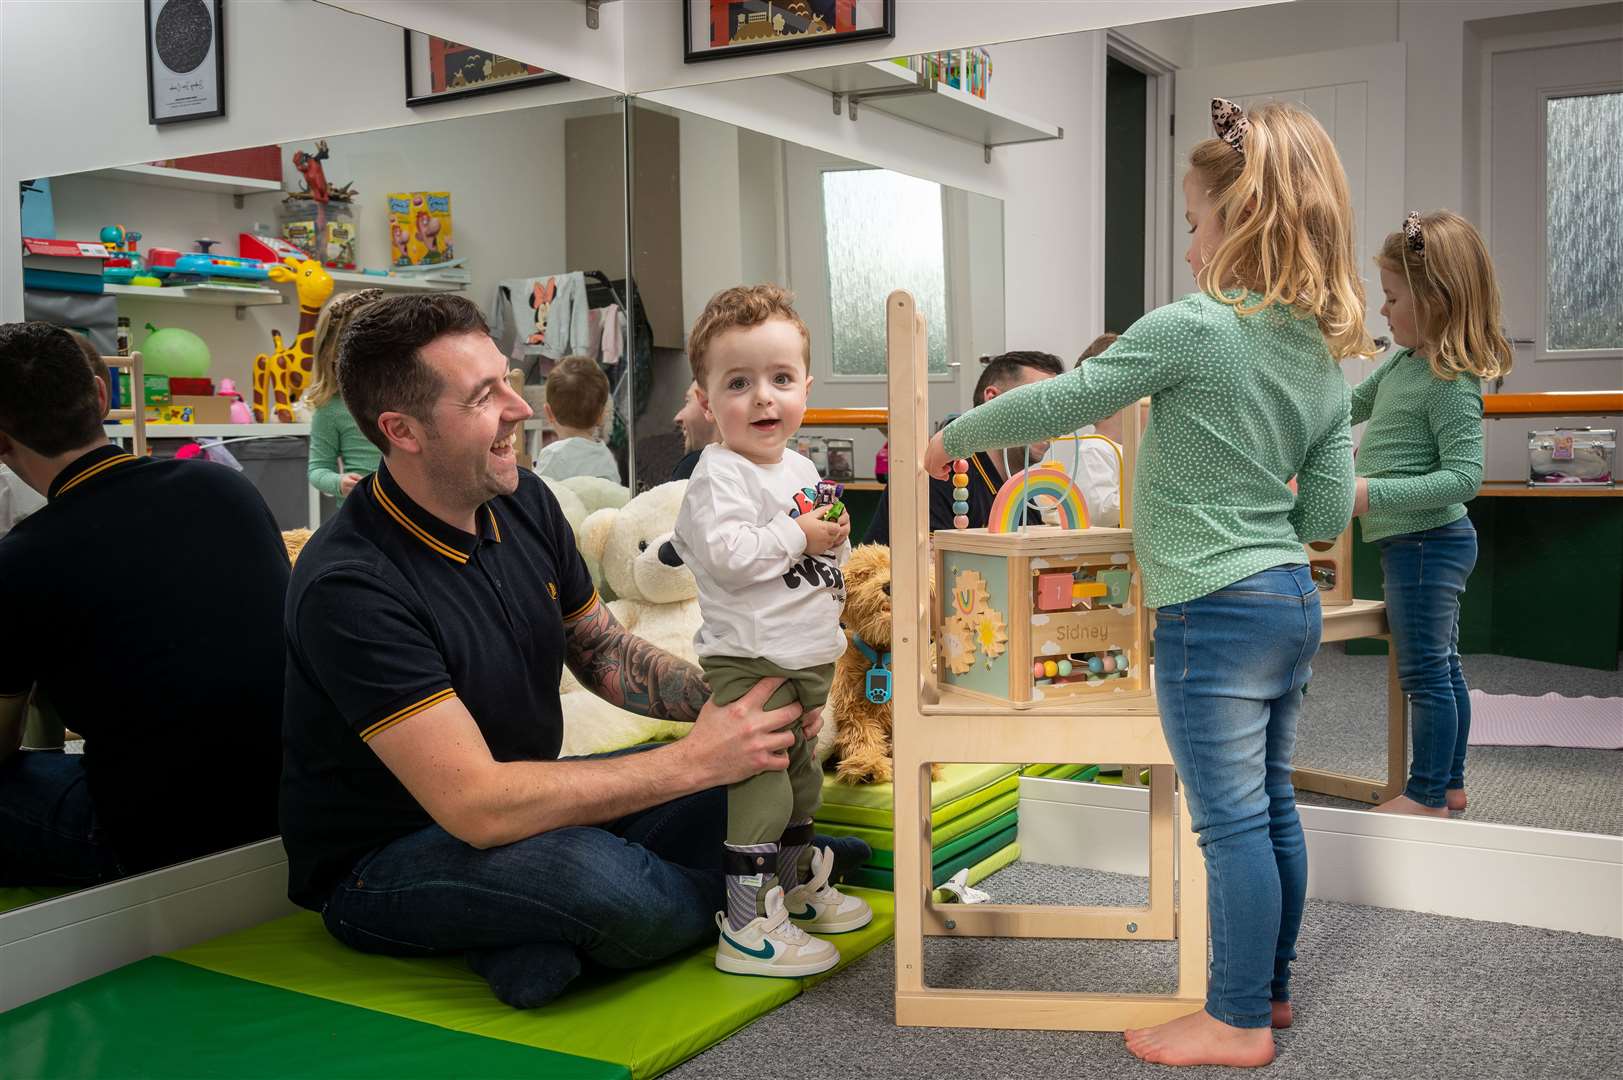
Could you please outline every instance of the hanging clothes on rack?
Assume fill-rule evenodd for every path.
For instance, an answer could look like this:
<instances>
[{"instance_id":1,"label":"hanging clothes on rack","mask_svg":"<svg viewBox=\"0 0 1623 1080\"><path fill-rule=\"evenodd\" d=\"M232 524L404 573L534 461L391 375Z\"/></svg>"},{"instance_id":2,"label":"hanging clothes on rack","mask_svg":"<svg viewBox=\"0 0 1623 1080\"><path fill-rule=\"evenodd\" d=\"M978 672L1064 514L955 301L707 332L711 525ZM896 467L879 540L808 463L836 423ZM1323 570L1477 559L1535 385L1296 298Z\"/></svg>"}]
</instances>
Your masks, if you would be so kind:
<instances>
[{"instance_id":1,"label":"hanging clothes on rack","mask_svg":"<svg viewBox=\"0 0 1623 1080\"><path fill-rule=\"evenodd\" d=\"M570 354L586 352L589 347L589 305L585 275L579 271L526 278L505 279L498 284L491 314L492 335L507 356L527 372L535 366L532 362L538 355L554 361Z\"/></svg>"},{"instance_id":2,"label":"hanging clothes on rack","mask_svg":"<svg viewBox=\"0 0 1623 1080\"><path fill-rule=\"evenodd\" d=\"M612 304L619 307L624 328L616 340L626 351L617 365L605 365L605 372L610 381L614 411L614 424L608 445L620 451L627 445L627 435L636 417L641 416L648 406L653 386L653 334L635 284L625 279L610 279L603 271L588 271L587 276L587 303L591 309L605 308Z\"/></svg>"}]
</instances>

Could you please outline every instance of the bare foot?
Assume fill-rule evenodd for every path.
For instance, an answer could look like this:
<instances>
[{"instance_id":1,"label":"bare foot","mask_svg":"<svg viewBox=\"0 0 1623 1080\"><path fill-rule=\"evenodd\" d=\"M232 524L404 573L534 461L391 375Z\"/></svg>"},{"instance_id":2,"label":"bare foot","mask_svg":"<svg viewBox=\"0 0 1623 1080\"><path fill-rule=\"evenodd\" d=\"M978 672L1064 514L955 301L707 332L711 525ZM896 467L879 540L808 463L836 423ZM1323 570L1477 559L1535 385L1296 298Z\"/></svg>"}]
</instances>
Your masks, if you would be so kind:
<instances>
[{"instance_id":1,"label":"bare foot","mask_svg":"<svg viewBox=\"0 0 1623 1080\"><path fill-rule=\"evenodd\" d=\"M1272 1031L1268 1028L1237 1028L1224 1023L1202 1010L1150 1028L1129 1030L1124 1033L1126 1046L1135 1056L1148 1062L1179 1066L1210 1064L1237 1067L1256 1067L1270 1064L1275 1054Z\"/></svg>"},{"instance_id":2,"label":"bare foot","mask_svg":"<svg viewBox=\"0 0 1623 1080\"><path fill-rule=\"evenodd\" d=\"M1291 1027L1293 1022L1293 1009L1290 1001L1272 1001L1271 1006L1271 1028L1276 1029L1286 1029Z\"/></svg>"},{"instance_id":3,"label":"bare foot","mask_svg":"<svg viewBox=\"0 0 1623 1080\"><path fill-rule=\"evenodd\" d=\"M1400 796L1374 807L1373 811L1379 813L1397 814L1419 816L1447 817L1449 813L1448 807L1428 807L1417 802L1405 795Z\"/></svg>"},{"instance_id":4,"label":"bare foot","mask_svg":"<svg viewBox=\"0 0 1623 1080\"><path fill-rule=\"evenodd\" d=\"M1464 789L1450 789L1445 792L1447 810L1452 814L1459 814L1464 812L1468 805L1468 799Z\"/></svg>"}]
</instances>

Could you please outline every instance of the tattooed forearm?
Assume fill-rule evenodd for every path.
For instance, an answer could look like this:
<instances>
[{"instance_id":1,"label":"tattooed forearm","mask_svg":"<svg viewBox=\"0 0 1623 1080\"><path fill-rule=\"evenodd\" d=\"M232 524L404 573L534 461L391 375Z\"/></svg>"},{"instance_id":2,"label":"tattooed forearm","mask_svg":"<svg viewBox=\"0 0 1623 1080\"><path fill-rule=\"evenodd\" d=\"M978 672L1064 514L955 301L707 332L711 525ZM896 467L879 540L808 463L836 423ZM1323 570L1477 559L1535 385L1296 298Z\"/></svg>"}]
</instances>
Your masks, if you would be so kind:
<instances>
[{"instance_id":1,"label":"tattooed forearm","mask_svg":"<svg viewBox=\"0 0 1623 1080\"><path fill-rule=\"evenodd\" d=\"M567 648L566 661L581 683L609 703L638 714L661 720L694 721L710 695L700 669L640 639L620 625L605 604L598 603L590 612L566 626Z\"/></svg>"}]
</instances>

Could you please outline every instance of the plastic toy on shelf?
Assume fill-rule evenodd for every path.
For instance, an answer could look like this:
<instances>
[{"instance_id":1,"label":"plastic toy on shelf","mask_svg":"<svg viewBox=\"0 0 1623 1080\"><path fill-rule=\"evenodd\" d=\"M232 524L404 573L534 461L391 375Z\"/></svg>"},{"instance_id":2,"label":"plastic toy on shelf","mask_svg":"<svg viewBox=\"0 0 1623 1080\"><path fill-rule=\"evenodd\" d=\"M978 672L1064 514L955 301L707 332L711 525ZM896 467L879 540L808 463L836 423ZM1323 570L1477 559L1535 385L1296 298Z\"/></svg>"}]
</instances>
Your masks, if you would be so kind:
<instances>
[{"instance_id":1,"label":"plastic toy on shelf","mask_svg":"<svg viewBox=\"0 0 1623 1080\"><path fill-rule=\"evenodd\" d=\"M297 335L291 346L286 345L279 330L272 330L273 353L256 355L253 368L253 415L258 422L269 422L273 413L276 422L293 422L292 407L308 385L313 374L313 338L320 311L334 292L334 281L318 260L289 258L269 269L271 280L295 283L300 303L300 318Z\"/></svg>"}]
</instances>

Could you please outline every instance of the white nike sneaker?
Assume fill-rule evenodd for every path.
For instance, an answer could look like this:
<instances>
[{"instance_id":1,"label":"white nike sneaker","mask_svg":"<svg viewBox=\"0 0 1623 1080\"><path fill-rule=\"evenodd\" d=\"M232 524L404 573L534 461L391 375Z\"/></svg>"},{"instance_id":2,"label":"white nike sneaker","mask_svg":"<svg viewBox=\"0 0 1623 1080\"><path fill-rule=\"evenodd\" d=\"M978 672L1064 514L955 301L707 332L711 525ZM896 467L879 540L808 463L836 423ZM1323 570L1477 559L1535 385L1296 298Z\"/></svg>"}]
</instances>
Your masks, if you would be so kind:
<instances>
[{"instance_id":1,"label":"white nike sneaker","mask_svg":"<svg viewBox=\"0 0 1623 1080\"><path fill-rule=\"evenodd\" d=\"M873 917L872 908L859 897L845 895L828 882L835 862L830 848L813 850L811 865L811 880L795 887L787 893L784 901L790 917L801 929L814 934L835 934L853 931L868 925Z\"/></svg>"},{"instance_id":2,"label":"white nike sneaker","mask_svg":"<svg viewBox=\"0 0 1623 1080\"><path fill-rule=\"evenodd\" d=\"M739 930L732 930L723 911L716 915L720 935L714 965L723 972L774 977L796 977L812 975L827 971L837 965L841 956L836 947L827 942L811 937L790 921L781 887L773 887L765 897L766 914L758 917Z\"/></svg>"}]
</instances>

